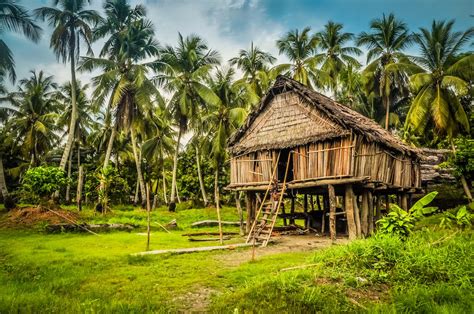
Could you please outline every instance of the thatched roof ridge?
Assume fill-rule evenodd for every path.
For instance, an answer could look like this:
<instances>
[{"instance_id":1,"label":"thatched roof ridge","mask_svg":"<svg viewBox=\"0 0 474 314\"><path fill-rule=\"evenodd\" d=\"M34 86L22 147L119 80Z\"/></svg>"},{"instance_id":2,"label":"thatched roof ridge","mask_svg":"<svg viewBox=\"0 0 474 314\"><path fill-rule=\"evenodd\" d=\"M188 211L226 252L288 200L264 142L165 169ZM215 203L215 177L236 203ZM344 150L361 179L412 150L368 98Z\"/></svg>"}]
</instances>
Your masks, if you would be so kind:
<instances>
[{"instance_id":1,"label":"thatched roof ridge","mask_svg":"<svg viewBox=\"0 0 474 314\"><path fill-rule=\"evenodd\" d=\"M229 147L232 152L237 153L242 153L237 149L233 149L259 115L276 95L291 91L296 93L309 104L325 114L327 118L347 131L351 131L366 138L367 140L379 143L386 147L408 155L419 156L419 151L405 144L398 138L383 128L376 122L349 108L309 88L294 80L284 76L278 76L274 85L263 98L257 108L250 113L246 121L232 136L229 140ZM295 146L305 144L298 141L294 145L286 144L287 147ZM321 139L314 139L306 139L307 143ZM257 147L251 151L263 149L263 147ZM273 148L269 146L264 148L268 149ZM338 136L333 134L331 137Z\"/></svg>"}]
</instances>

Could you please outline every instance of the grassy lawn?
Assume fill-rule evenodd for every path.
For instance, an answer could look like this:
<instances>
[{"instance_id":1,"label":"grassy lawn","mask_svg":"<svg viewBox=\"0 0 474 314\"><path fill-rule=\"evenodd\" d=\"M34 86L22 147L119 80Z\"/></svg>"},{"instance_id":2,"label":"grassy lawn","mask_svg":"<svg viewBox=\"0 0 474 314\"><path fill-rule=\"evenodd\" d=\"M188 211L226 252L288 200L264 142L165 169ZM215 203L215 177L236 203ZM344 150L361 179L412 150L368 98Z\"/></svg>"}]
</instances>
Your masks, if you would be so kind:
<instances>
[{"instance_id":1,"label":"grassy lawn","mask_svg":"<svg viewBox=\"0 0 474 314\"><path fill-rule=\"evenodd\" d=\"M407 241L374 238L356 241L348 245L338 245L324 250L258 255L256 261L251 261L251 249L241 249L177 255L170 254L141 257L134 257L129 254L144 251L147 237L143 235L146 218L146 212L121 208L106 216L96 215L86 210L80 215L83 221L98 223L130 223L141 226L136 231L103 233L98 236L83 233L61 234L47 234L41 231L42 225L32 230L0 228L0 312L172 312L192 309L219 312L336 312L395 312L456 313L473 312L472 284L473 270L472 231L422 229L418 231ZM214 209L192 209L169 213L163 207L153 214L152 221L164 224L175 218L180 229L167 233L155 224L152 231L151 249L159 249L217 245L217 242L191 242L181 234L192 231L217 231L218 228L190 229L191 222L216 218ZM228 207L223 209L223 220L237 220L235 209ZM281 272L282 268L312 264L311 267ZM242 238L236 237L226 243L244 242ZM225 227L224 231L238 231L237 227Z\"/></svg>"}]
</instances>

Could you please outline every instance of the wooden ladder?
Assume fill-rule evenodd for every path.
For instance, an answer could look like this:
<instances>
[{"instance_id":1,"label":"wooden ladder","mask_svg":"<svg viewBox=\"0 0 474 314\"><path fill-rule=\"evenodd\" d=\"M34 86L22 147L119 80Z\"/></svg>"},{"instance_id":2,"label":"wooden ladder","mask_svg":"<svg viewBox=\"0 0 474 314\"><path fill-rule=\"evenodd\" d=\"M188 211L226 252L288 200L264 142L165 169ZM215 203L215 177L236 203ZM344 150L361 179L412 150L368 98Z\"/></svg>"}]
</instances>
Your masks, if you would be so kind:
<instances>
[{"instance_id":1,"label":"wooden ladder","mask_svg":"<svg viewBox=\"0 0 474 314\"><path fill-rule=\"evenodd\" d=\"M270 192L274 183L272 181L275 177L280 155L279 154L273 171L272 177L266 191L247 238L246 243L261 244L262 247L266 247L269 241L283 201L283 196L286 189L286 183L288 172L291 155L291 151L288 155L288 157L282 188L278 185L279 200L272 200L272 196Z\"/></svg>"}]
</instances>

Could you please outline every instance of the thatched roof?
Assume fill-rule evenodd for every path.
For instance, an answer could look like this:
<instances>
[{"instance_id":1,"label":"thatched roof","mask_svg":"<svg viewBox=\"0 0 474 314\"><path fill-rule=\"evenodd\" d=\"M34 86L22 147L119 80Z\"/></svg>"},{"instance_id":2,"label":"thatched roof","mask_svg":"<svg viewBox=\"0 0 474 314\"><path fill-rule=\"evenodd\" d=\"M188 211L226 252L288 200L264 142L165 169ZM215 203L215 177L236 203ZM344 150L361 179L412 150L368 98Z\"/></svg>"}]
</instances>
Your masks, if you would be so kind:
<instances>
[{"instance_id":1,"label":"thatched roof","mask_svg":"<svg viewBox=\"0 0 474 314\"><path fill-rule=\"evenodd\" d=\"M243 126L237 130L229 140L229 149L234 154L241 154L266 149L282 149L343 136L352 133L363 136L368 142L376 142L390 149L409 155L418 156L418 151L404 143L374 121L351 109L285 76L279 76L274 85L262 100L257 108L251 112ZM285 102L282 97L289 97L285 95L293 95L301 100L301 104L297 106L290 102L278 105L270 111L267 107L271 102ZM263 116L273 115L263 123Z\"/></svg>"}]
</instances>

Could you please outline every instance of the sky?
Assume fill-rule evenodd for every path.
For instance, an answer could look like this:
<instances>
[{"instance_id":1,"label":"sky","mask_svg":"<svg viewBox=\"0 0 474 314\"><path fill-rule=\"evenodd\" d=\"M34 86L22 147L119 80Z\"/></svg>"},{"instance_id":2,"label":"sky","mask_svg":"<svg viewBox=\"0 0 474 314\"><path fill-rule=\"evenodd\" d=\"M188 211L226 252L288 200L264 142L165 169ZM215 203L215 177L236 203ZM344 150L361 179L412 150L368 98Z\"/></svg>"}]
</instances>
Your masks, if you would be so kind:
<instances>
[{"instance_id":1,"label":"sky","mask_svg":"<svg viewBox=\"0 0 474 314\"><path fill-rule=\"evenodd\" d=\"M474 25L474 0L301 0L130 0L131 5L139 3L146 5L148 18L153 21L157 40L163 45L176 43L179 31L184 35L195 33L205 39L210 47L220 52L223 62L235 56L240 49L248 49L252 40L255 45L277 57L281 63L286 60L280 56L274 42L290 30L309 26L315 32L320 31L325 23L330 20L344 24L345 31L357 34L362 31L367 31L370 20L380 17L384 14L394 13L397 17L407 23L411 31L417 31L419 27L429 28L433 19L456 19L455 29L464 30ZM52 29L44 23L40 23L44 30L40 43L32 43L19 34L5 33L1 34L15 55L17 78L27 77L30 70L42 70L50 75L54 75L57 82L64 82L70 79L69 66L58 62L49 46L49 41ZM16 0L22 5L30 10L43 6L52 6L52 0ZM102 12L103 0L92 0L91 8ZM88 81L95 73L79 73L77 77L84 82ZM100 48L100 42L92 46L97 54ZM407 53L416 53L414 46Z\"/></svg>"}]
</instances>

